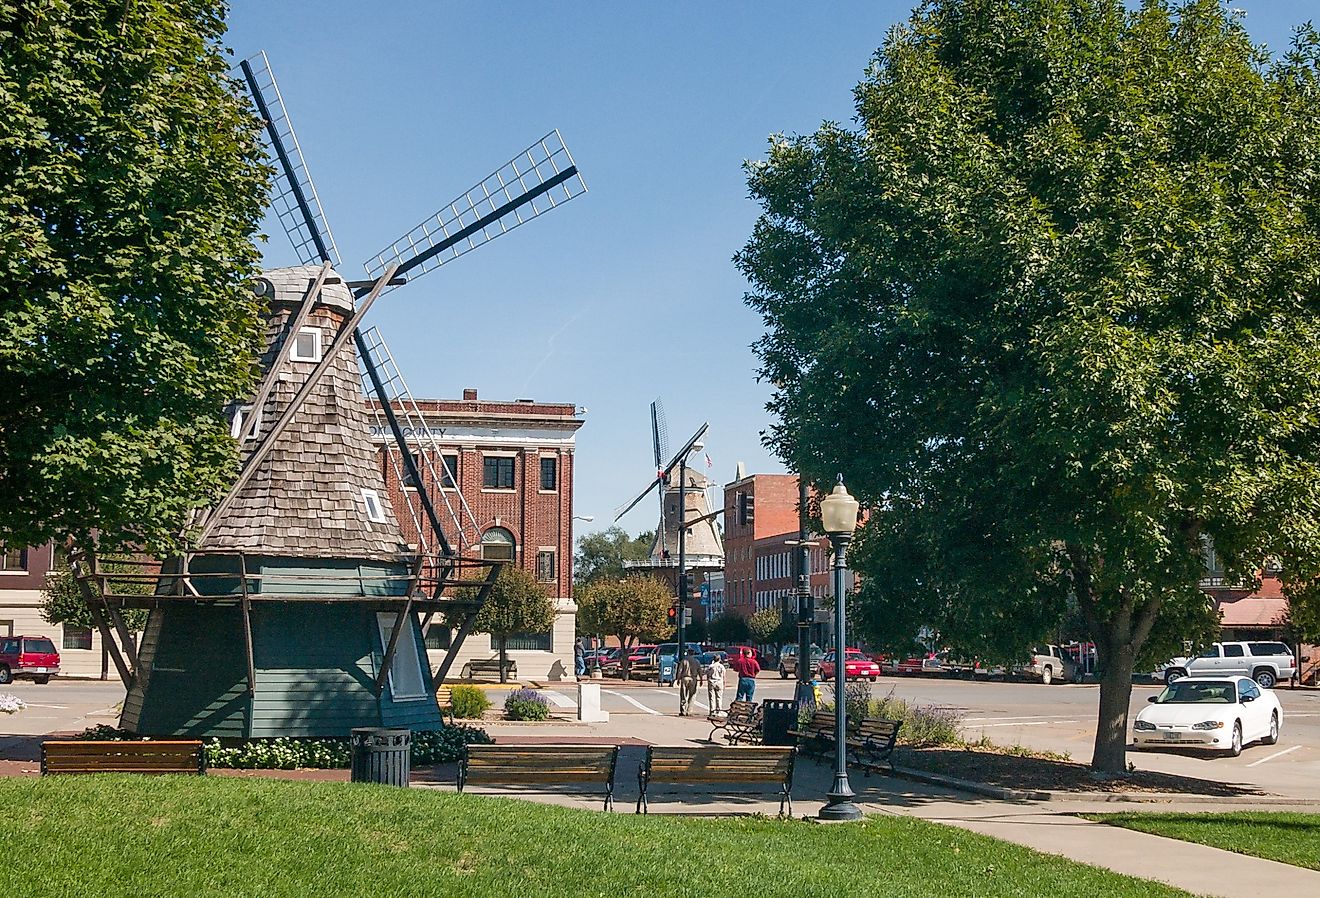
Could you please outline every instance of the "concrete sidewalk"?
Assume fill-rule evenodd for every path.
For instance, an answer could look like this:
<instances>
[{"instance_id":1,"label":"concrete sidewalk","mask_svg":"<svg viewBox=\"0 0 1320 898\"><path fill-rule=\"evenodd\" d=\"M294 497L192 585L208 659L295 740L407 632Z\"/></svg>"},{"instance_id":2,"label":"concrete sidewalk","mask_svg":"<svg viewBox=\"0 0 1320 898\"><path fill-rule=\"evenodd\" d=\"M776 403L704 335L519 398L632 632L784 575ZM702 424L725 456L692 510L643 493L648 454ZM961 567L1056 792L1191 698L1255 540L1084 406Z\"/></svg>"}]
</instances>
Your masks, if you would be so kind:
<instances>
[{"instance_id":1,"label":"concrete sidewalk","mask_svg":"<svg viewBox=\"0 0 1320 898\"><path fill-rule=\"evenodd\" d=\"M1018 802L984 798L883 775L850 771L850 781L864 813L906 816L954 826L1127 875L1160 881L1200 895L1240 898L1261 895L1320 895L1320 872L1085 820L1076 814L1117 810L1116 806L1084 801ZM696 729L691 719L647 719L633 738L616 740L623 746L615 781L616 813L631 813L637 797L637 772L644 754L643 742L704 744L704 733L683 739L684 732ZM712 796L706 786L681 793L651 797L652 814L691 815L778 814L778 800L768 795L744 794ZM816 816L832 783L831 766L800 759L795 772L793 816ZM1123 811L1200 812L1243 809L1239 804L1175 803L1123 804ZM601 802L597 797L522 793L529 799L599 811ZM528 733L529 728L495 727L490 730L501 742L546 741L557 735L543 731ZM584 728L557 734L559 738L598 741L601 735ZM1314 812L1315 806L1301 802L1291 810ZM518 790L498 789L497 794L518 794Z\"/></svg>"}]
</instances>

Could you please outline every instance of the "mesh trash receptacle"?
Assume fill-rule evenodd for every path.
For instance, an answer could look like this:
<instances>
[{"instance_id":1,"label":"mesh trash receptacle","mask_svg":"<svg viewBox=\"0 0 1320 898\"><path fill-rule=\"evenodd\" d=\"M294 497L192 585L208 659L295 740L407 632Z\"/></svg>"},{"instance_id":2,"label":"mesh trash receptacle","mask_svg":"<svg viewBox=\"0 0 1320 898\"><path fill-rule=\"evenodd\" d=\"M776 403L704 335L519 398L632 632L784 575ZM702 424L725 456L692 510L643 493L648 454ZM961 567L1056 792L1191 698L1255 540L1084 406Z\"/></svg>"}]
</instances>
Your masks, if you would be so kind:
<instances>
[{"instance_id":1,"label":"mesh trash receptacle","mask_svg":"<svg viewBox=\"0 0 1320 898\"><path fill-rule=\"evenodd\" d=\"M405 787L409 786L410 770L411 731L407 729L373 728L354 728L351 732L351 781L392 785Z\"/></svg>"},{"instance_id":2,"label":"mesh trash receptacle","mask_svg":"<svg viewBox=\"0 0 1320 898\"><path fill-rule=\"evenodd\" d=\"M765 699L762 703L763 725L763 744L769 746L790 746L795 744L795 738L789 734L789 730L794 729L797 722L797 703L791 699Z\"/></svg>"}]
</instances>

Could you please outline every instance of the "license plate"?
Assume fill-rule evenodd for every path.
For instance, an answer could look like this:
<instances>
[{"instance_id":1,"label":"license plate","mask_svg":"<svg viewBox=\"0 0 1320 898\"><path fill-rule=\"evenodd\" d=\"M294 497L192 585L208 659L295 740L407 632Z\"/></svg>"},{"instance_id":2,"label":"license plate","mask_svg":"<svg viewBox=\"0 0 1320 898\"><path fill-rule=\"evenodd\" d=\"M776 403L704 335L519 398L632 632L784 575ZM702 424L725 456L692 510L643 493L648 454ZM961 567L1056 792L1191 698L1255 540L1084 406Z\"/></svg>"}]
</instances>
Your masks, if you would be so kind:
<instances>
[{"instance_id":1,"label":"license plate","mask_svg":"<svg viewBox=\"0 0 1320 898\"><path fill-rule=\"evenodd\" d=\"M47 673L47 667L36 667L33 669L35 673Z\"/></svg>"},{"instance_id":2,"label":"license plate","mask_svg":"<svg viewBox=\"0 0 1320 898\"><path fill-rule=\"evenodd\" d=\"M1162 734L1164 741L1178 741L1182 739L1182 733L1178 732L1166 732Z\"/></svg>"}]
</instances>

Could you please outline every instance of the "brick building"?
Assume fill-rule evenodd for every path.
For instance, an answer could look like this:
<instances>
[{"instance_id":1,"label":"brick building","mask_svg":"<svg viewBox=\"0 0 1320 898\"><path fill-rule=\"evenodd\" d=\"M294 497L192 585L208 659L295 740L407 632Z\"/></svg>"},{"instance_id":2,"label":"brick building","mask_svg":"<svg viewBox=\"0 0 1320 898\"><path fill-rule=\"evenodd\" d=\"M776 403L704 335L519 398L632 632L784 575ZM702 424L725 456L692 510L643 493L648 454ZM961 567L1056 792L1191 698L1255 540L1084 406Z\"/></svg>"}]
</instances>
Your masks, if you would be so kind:
<instances>
[{"instance_id":1,"label":"brick building","mask_svg":"<svg viewBox=\"0 0 1320 898\"><path fill-rule=\"evenodd\" d=\"M108 666L108 658L103 652L100 634L93 628L47 624L40 615L41 594L47 575L54 565L55 551L51 544L15 550L0 542L0 637L15 635L43 635L51 638L61 653L61 675L81 677L99 677Z\"/></svg>"},{"instance_id":2,"label":"brick building","mask_svg":"<svg viewBox=\"0 0 1320 898\"><path fill-rule=\"evenodd\" d=\"M799 488L796 474L753 474L736 479L724 487L725 548L724 609L745 618L764 608L779 607L785 614L796 615L797 574L796 565L797 547L787 542L797 540L799 531ZM831 587L828 569L828 539L816 536L810 550L810 586L812 594L818 598L828 595ZM827 616L818 605L815 627L828 623ZM824 636L817 628L817 641Z\"/></svg>"},{"instance_id":3,"label":"brick building","mask_svg":"<svg viewBox=\"0 0 1320 898\"><path fill-rule=\"evenodd\" d=\"M462 400L418 400L422 421L403 428L450 543L468 556L511 560L536 577L555 599L559 614L552 632L520 634L508 640L509 657L517 662L520 678L557 679L572 677L576 609L572 599L573 513L573 473L575 433L583 424L573 404L480 400L476 389L465 389ZM436 542L412 488L408 487L397 445L383 420L371 426L391 503L406 538L432 547ZM466 639L449 675L456 678L466 660L495 657L489 636L474 633ZM453 634L443 621L433 620L427 628L426 641L433 668L438 666Z\"/></svg>"}]
</instances>

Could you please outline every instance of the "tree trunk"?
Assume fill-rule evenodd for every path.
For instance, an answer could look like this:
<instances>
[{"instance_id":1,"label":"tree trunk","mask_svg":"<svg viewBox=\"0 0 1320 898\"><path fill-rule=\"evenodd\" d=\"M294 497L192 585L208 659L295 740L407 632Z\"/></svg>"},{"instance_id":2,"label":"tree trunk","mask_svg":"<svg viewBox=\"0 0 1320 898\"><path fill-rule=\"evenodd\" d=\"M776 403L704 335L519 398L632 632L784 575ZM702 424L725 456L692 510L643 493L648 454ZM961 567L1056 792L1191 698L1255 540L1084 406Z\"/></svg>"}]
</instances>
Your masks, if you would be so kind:
<instances>
[{"instance_id":1,"label":"tree trunk","mask_svg":"<svg viewBox=\"0 0 1320 898\"><path fill-rule=\"evenodd\" d=\"M1128 728L1128 714L1130 705L1135 652L1130 644L1116 646L1105 659L1100 679L1099 706L1093 757L1091 766L1094 772L1110 775L1127 774L1126 751Z\"/></svg>"},{"instance_id":2,"label":"tree trunk","mask_svg":"<svg viewBox=\"0 0 1320 898\"><path fill-rule=\"evenodd\" d=\"M501 636L497 638L499 654L499 680L501 684L507 683L507 672L506 651L507 637Z\"/></svg>"},{"instance_id":3,"label":"tree trunk","mask_svg":"<svg viewBox=\"0 0 1320 898\"><path fill-rule=\"evenodd\" d=\"M620 659L621 681L628 681L630 673L630 663L631 641L620 635L620 644L621 648Z\"/></svg>"}]
</instances>

